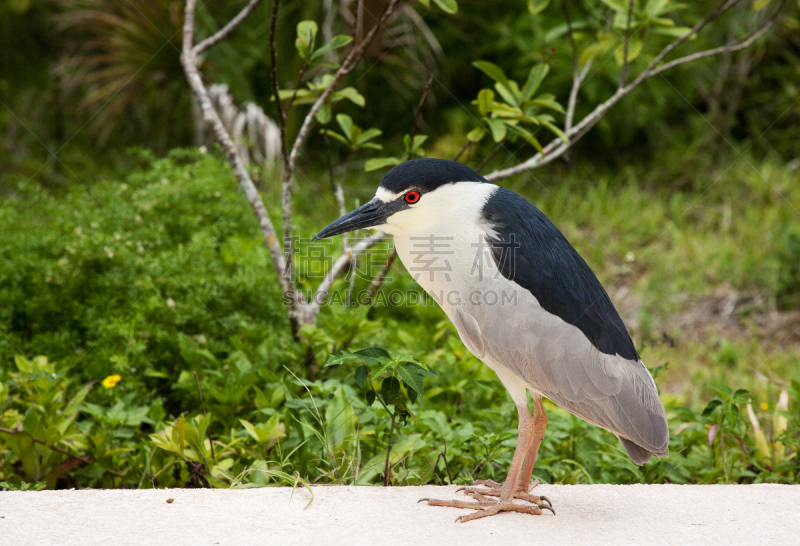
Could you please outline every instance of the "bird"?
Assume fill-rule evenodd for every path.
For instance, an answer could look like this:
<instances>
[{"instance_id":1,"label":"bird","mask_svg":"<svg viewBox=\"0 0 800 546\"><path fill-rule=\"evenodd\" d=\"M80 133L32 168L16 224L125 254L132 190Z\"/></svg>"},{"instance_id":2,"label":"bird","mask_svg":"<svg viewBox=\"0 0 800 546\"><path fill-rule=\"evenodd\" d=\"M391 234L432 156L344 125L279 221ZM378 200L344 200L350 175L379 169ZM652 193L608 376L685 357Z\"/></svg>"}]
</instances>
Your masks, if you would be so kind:
<instances>
[{"instance_id":1,"label":"bird","mask_svg":"<svg viewBox=\"0 0 800 546\"><path fill-rule=\"evenodd\" d=\"M539 481L531 482L532 472L547 425L543 397L570 413L616 435L632 461L640 466L653 457L668 457L669 434L665 409L659 398L656 383L642 361L617 310L590 267L559 230L537 207L515 192L494 184L466 165L444 159L422 158L406 161L394 167L382 178L374 198L331 223L314 237L314 241L360 229L375 228L393 236L398 257L417 283L438 303L452 323L467 350L495 372L516 405L518 416L518 440L504 484L482 479L461 490L465 495L456 500L421 498L430 505L476 510L457 519L462 523L508 511L539 515L546 509L556 515L549 498L532 494ZM528 411L527 392L533 400L534 414Z\"/></svg>"}]
</instances>

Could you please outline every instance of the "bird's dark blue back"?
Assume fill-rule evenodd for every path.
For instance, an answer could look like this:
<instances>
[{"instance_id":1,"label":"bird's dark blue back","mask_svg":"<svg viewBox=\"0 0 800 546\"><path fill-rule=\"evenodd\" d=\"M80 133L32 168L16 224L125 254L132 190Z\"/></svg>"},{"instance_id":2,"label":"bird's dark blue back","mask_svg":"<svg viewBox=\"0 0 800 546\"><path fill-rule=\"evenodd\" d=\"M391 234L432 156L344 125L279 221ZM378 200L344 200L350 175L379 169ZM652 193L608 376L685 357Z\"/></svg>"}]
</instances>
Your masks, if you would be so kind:
<instances>
[{"instance_id":1,"label":"bird's dark blue back","mask_svg":"<svg viewBox=\"0 0 800 546\"><path fill-rule=\"evenodd\" d=\"M541 211L521 196L507 189L499 188L483 207L483 217L497 233L497 238L491 241L494 258L503 276L515 282L533 294L544 309L578 328L600 352L611 355L617 354L632 361L638 361L639 357L624 324L606 292L591 269L558 229Z\"/></svg>"}]
</instances>

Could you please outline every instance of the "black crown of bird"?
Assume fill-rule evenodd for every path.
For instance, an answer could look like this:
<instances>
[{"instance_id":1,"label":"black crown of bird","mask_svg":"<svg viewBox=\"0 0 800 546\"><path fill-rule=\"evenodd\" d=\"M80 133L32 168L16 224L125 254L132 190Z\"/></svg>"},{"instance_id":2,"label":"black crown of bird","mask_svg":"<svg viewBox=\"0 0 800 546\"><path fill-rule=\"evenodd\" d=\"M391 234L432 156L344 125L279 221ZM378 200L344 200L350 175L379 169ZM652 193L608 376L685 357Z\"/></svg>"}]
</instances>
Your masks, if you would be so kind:
<instances>
[{"instance_id":1,"label":"black crown of bird","mask_svg":"<svg viewBox=\"0 0 800 546\"><path fill-rule=\"evenodd\" d=\"M482 480L460 490L467 496L456 500L424 499L430 505L475 509L458 520L464 522L511 510L540 516L545 509L555 513L549 498L533 494L538 482L530 478L548 422L541 399L545 398L567 411L616 435L632 460L641 466L652 457L667 457L669 436L665 410L658 397L656 385L640 358L617 310L593 271L554 224L538 208L513 191L494 185L468 166L452 161L436 159L415 159L396 166L384 176L373 199L325 227L314 240L372 227L392 235L399 258L418 283L435 298L455 327L466 348L496 373L518 407L519 437L505 483ZM470 296L478 293L512 294L492 304ZM535 403L533 416L527 408L528 392ZM460 296L442 298L442 292ZM425 251L433 255L420 260Z\"/></svg>"}]
</instances>

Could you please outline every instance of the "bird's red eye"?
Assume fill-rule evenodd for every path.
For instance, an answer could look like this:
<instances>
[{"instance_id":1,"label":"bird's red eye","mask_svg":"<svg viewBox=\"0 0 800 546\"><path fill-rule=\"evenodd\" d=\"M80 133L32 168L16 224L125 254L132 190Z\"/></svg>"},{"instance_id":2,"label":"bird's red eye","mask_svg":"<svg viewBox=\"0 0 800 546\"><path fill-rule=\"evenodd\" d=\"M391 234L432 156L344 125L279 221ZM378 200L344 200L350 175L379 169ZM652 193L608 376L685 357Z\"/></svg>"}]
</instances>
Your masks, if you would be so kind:
<instances>
[{"instance_id":1,"label":"bird's red eye","mask_svg":"<svg viewBox=\"0 0 800 546\"><path fill-rule=\"evenodd\" d=\"M417 203L421 197L419 192L415 191L410 191L405 194L404 199L407 203L412 204Z\"/></svg>"}]
</instances>

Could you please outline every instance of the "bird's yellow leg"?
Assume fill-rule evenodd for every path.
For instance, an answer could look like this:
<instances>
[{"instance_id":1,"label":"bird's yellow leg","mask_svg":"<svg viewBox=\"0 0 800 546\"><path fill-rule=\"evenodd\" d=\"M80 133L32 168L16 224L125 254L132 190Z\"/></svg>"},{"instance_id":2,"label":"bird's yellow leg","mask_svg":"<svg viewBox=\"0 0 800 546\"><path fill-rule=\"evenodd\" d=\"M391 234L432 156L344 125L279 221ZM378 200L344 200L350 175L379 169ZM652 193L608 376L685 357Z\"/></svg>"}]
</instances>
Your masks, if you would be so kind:
<instances>
[{"instance_id":1,"label":"bird's yellow leg","mask_svg":"<svg viewBox=\"0 0 800 546\"><path fill-rule=\"evenodd\" d=\"M518 406L519 422L519 438L504 486L494 483L500 487L486 490L490 495L483 495L484 491L478 490L466 491L476 501L425 499L419 501L427 501L429 505L462 508L474 508L479 511L457 518L457 521L464 522L496 514L502 511L514 511L536 515L540 515L543 508L552 510L549 506L537 503L532 505L514 503L515 493L518 489L518 483L529 451L534 440L535 422L525 406ZM530 472L528 472L527 480L528 484L530 480ZM499 496L499 499L490 498Z\"/></svg>"}]
</instances>

